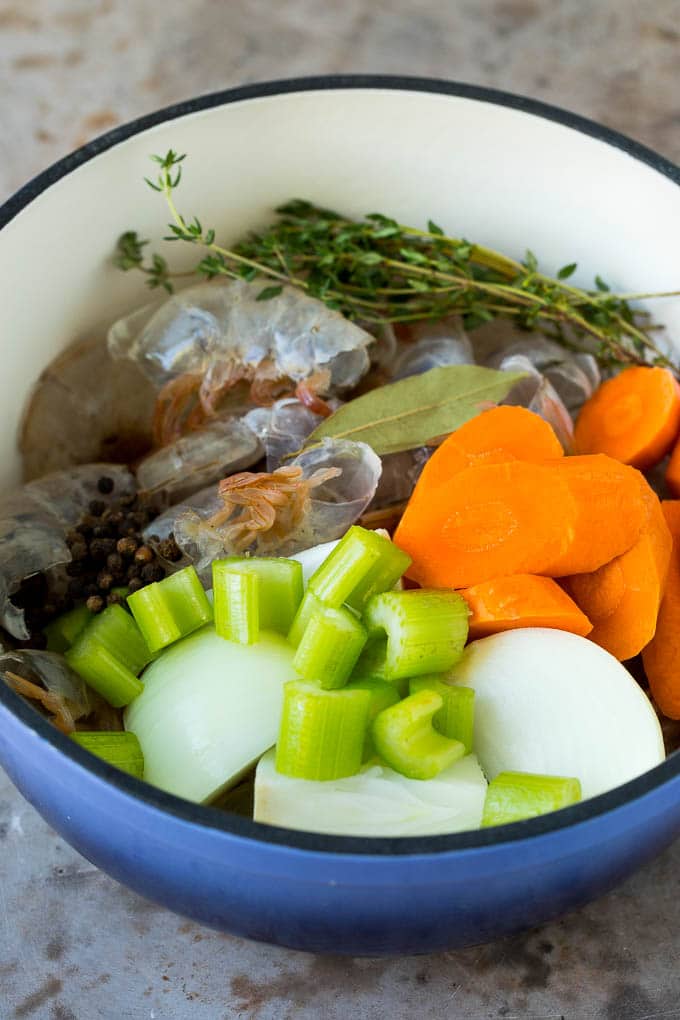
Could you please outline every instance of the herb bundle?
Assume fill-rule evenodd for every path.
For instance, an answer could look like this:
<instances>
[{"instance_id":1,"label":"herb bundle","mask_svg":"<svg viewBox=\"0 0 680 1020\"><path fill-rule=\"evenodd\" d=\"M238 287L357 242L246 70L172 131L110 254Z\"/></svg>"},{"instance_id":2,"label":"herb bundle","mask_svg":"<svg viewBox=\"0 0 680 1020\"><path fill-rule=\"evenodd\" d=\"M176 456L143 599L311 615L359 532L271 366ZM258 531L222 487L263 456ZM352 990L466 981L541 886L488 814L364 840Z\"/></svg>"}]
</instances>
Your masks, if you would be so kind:
<instances>
[{"instance_id":1,"label":"herb bundle","mask_svg":"<svg viewBox=\"0 0 680 1020\"><path fill-rule=\"evenodd\" d=\"M278 219L262 232L254 233L230 249L217 244L214 228L204 228L199 219L187 220L177 209L174 193L180 184L184 156L173 152L151 158L160 166L156 180L145 179L151 188L165 196L172 219L166 240L184 241L206 250L190 273L174 274L163 257L156 253L145 259L144 247L149 243L130 230L119 237L115 264L123 270L137 269L146 274L149 286L173 291L173 279L179 276L226 277L268 281L258 297L263 300L277 296L285 283L297 286L348 317L366 324L403 323L460 314L468 330L499 317L511 319L521 328L536 328L569 348L591 350L603 366L652 363L680 370L654 343L646 314L632 307L631 300L669 294L614 294L598 275L595 290L585 290L567 283L577 267L575 263L566 264L553 279L540 272L535 254L528 251L522 263L485 247L448 236L431 220L426 231L407 226L376 212L357 222L303 200L290 201L277 210Z\"/></svg>"}]
</instances>

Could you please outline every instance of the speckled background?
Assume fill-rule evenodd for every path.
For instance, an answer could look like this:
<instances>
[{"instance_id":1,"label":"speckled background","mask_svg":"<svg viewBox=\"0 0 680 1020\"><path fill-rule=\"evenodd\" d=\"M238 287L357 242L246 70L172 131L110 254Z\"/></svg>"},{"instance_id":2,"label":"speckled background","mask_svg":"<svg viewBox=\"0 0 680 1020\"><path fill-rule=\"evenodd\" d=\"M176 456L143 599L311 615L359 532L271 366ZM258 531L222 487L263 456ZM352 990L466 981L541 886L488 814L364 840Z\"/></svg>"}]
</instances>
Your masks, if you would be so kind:
<instances>
[{"instance_id":1,"label":"speckled background","mask_svg":"<svg viewBox=\"0 0 680 1020\"><path fill-rule=\"evenodd\" d=\"M270 1020L326 1018L505 1020L651 1020L680 1017L680 843L612 895L559 923L489 946L433 956L387 961L316 958L217 935L146 903L97 871L58 838L0 775L0 1019L63 1020L230 1020L237 1017ZM118 123L195 94L262 79L326 72L387 72L449 77L501 87L562 105L622 130L680 162L680 3L675 0L348 0L335 3L305 0L0 0L0 200L57 157Z\"/></svg>"}]
</instances>

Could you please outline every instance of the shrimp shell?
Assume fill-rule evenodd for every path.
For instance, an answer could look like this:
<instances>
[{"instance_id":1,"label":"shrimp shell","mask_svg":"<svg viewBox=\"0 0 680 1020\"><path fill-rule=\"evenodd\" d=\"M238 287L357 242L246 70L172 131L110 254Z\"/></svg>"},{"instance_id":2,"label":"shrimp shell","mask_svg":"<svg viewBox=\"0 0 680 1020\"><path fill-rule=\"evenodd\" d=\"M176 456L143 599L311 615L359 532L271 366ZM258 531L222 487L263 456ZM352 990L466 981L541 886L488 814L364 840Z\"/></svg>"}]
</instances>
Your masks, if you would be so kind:
<instances>
[{"instance_id":1,"label":"shrimp shell","mask_svg":"<svg viewBox=\"0 0 680 1020\"><path fill-rule=\"evenodd\" d=\"M258 378L259 366L266 366L264 377L269 380L285 378L298 383L323 368L330 370L330 387L335 390L353 386L369 368L368 348L374 337L317 299L292 286L284 286L280 294L267 300L256 300L263 289L262 281L229 280L195 285L169 298L159 308L156 303L117 321L109 330L108 343L112 357L133 359L157 389L179 375L200 373L204 378L204 391L209 392L221 388L226 378Z\"/></svg>"}]
</instances>

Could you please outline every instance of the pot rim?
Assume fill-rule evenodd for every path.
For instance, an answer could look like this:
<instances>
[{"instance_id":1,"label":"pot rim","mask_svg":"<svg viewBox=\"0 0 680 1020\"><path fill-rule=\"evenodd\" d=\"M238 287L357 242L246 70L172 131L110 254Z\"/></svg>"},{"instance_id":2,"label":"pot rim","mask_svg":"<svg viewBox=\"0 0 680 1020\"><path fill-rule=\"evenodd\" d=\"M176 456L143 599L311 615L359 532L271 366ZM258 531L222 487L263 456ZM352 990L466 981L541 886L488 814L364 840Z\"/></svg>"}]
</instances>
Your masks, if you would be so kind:
<instances>
[{"instance_id":1,"label":"pot rim","mask_svg":"<svg viewBox=\"0 0 680 1020\"><path fill-rule=\"evenodd\" d=\"M659 765L623 785L567 808L544 816L499 827L447 835L397 838L330 836L276 827L184 800L142 782L86 752L58 730L5 684L0 682L0 703L42 740L120 792L191 825L248 840L316 853L370 856L421 856L496 847L535 837L546 836L595 819L629 805L661 787L680 774L680 752L674 752ZM680 167L649 148L619 132L567 110L528 97L478 85L433 78L364 74L312 76L268 81L218 91L173 104L119 126L99 136L51 165L24 185L0 207L0 230L53 184L93 158L133 136L165 122L235 102L302 92L332 90L387 90L438 94L479 101L524 112L585 134L618 149L680 185Z\"/></svg>"}]
</instances>

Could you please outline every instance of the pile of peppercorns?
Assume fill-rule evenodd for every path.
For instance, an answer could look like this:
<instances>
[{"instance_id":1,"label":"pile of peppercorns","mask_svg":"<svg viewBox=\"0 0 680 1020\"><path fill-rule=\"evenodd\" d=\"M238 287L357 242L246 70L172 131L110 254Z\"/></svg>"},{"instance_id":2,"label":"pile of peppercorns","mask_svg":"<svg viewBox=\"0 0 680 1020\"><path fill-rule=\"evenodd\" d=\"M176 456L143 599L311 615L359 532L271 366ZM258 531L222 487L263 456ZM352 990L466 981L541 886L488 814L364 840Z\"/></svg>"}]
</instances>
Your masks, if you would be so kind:
<instances>
[{"instance_id":1,"label":"pile of peppercorns","mask_svg":"<svg viewBox=\"0 0 680 1020\"><path fill-rule=\"evenodd\" d=\"M64 568L68 578L65 591L52 592L45 574L37 574L25 580L17 593L11 597L14 604L23 608L32 647L38 647L42 637L40 631L50 620L84 601L91 613L98 613L108 606L124 602L125 596L114 589L122 588L131 593L166 576L166 570L153 549L144 543L142 531L158 514L140 495L134 494L108 504L102 499L94 499L79 522L65 537L72 559ZM177 561L183 555L171 536L159 545L159 552L166 561ZM113 492L114 481L104 475L98 480L97 489L103 496Z\"/></svg>"}]
</instances>

